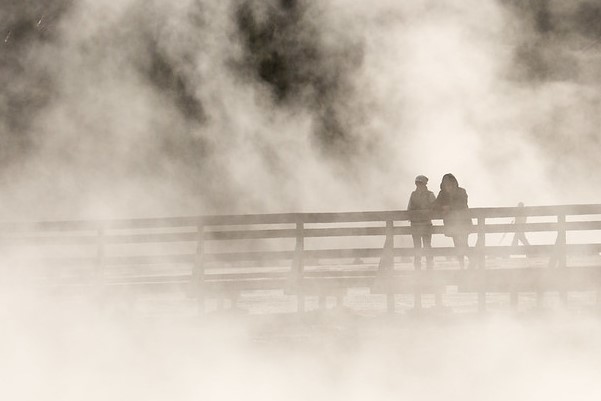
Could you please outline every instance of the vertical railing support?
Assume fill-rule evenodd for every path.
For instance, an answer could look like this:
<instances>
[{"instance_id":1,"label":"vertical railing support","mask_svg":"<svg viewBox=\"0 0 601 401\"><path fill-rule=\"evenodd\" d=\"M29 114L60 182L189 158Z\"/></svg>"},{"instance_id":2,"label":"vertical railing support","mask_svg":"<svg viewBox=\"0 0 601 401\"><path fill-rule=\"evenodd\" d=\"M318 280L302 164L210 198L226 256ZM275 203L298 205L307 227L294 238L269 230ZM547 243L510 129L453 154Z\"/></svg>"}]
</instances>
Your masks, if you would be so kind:
<instances>
[{"instance_id":1,"label":"vertical railing support","mask_svg":"<svg viewBox=\"0 0 601 401\"><path fill-rule=\"evenodd\" d=\"M300 220L296 225L296 243L293 267L293 273L295 277L295 281L297 298L297 308L298 312L305 312L304 280L304 223Z\"/></svg>"},{"instance_id":2,"label":"vertical railing support","mask_svg":"<svg viewBox=\"0 0 601 401\"><path fill-rule=\"evenodd\" d=\"M566 214L559 214L557 218L558 226L558 231L556 244L557 260L557 268L565 268L567 265L566 244L567 240L566 229ZM566 289L559 289L559 297L560 301L563 305L567 305L567 294Z\"/></svg>"},{"instance_id":3,"label":"vertical railing support","mask_svg":"<svg viewBox=\"0 0 601 401\"><path fill-rule=\"evenodd\" d=\"M97 287L100 293L102 293L104 289L105 263L105 231L104 227L100 227L97 231L97 252L96 259L95 274L94 272Z\"/></svg>"},{"instance_id":4,"label":"vertical railing support","mask_svg":"<svg viewBox=\"0 0 601 401\"><path fill-rule=\"evenodd\" d=\"M566 267L567 263L566 250L566 215L561 213L558 217L558 234L557 238L558 262L558 267Z\"/></svg>"},{"instance_id":5,"label":"vertical railing support","mask_svg":"<svg viewBox=\"0 0 601 401\"><path fill-rule=\"evenodd\" d=\"M559 214L557 217L557 236L555 246L550 256L548 265L551 267L566 267L567 263L566 252L566 214Z\"/></svg>"},{"instance_id":6,"label":"vertical railing support","mask_svg":"<svg viewBox=\"0 0 601 401\"><path fill-rule=\"evenodd\" d=\"M204 224L200 221L197 225L196 236L196 248L195 259L193 268L191 288L193 295L197 300L197 305L198 311L201 315L205 312L206 290L205 275L205 271L203 259L204 251Z\"/></svg>"},{"instance_id":7,"label":"vertical railing support","mask_svg":"<svg viewBox=\"0 0 601 401\"><path fill-rule=\"evenodd\" d=\"M386 236L382 254L378 267L379 272L380 276L384 279L389 279L392 275L394 256L393 252L394 246L393 221L387 221L385 234Z\"/></svg>"},{"instance_id":8,"label":"vertical railing support","mask_svg":"<svg viewBox=\"0 0 601 401\"><path fill-rule=\"evenodd\" d=\"M394 230L393 232L394 225L392 220L386 220L386 237L383 256L383 262L384 275L386 282L386 298L387 310L389 313L393 313L395 309L395 299L392 280L393 279L394 263Z\"/></svg>"},{"instance_id":9,"label":"vertical railing support","mask_svg":"<svg viewBox=\"0 0 601 401\"><path fill-rule=\"evenodd\" d=\"M477 258L476 257L477 263L477 267L481 269L485 268L486 259L485 255L486 247L486 234L485 227L486 221L485 217L480 217L477 219L478 223L477 240L476 246Z\"/></svg>"},{"instance_id":10,"label":"vertical railing support","mask_svg":"<svg viewBox=\"0 0 601 401\"><path fill-rule=\"evenodd\" d=\"M482 216L477 218L478 228L477 233L476 254L476 268L481 269L485 269L486 265L486 254L485 256L486 238L485 225L486 219ZM485 288L478 291L478 307L480 312L484 312L486 308L486 292ZM482 288L487 284L484 282L480 282L480 288ZM480 278L481 276L485 281L485 276L481 274Z\"/></svg>"}]
</instances>

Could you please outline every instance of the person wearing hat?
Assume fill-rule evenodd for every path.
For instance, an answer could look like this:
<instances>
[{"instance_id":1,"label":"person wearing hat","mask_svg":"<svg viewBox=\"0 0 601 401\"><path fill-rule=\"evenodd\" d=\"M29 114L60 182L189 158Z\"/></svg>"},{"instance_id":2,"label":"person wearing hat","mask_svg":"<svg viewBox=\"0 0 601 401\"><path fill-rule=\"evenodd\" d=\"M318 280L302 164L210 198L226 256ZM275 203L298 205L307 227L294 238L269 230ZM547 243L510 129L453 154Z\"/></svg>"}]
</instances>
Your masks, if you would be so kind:
<instances>
[{"instance_id":1,"label":"person wearing hat","mask_svg":"<svg viewBox=\"0 0 601 401\"><path fill-rule=\"evenodd\" d=\"M410 218L411 226L416 228L412 236L415 249L431 249L432 229L431 231L432 224L431 220L427 215L427 211L431 210L434 202L436 198L433 192L427 188L428 178L423 175L418 175L415 179L416 190L412 192L409 201L407 208L408 211L426 211L425 215L415 215ZM414 256L414 265L416 269L421 269L421 255ZM428 268L432 268L433 264L433 256L429 255L426 258Z\"/></svg>"}]
</instances>

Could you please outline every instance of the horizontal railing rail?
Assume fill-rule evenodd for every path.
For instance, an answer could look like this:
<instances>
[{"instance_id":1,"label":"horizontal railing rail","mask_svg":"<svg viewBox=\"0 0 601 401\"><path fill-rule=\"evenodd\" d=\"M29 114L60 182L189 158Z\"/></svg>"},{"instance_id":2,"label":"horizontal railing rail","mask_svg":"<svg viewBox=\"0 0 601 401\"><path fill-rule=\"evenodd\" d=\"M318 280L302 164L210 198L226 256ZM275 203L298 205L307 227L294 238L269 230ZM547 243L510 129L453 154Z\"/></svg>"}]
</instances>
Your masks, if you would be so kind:
<instances>
[{"instance_id":1,"label":"horizontal railing rail","mask_svg":"<svg viewBox=\"0 0 601 401\"><path fill-rule=\"evenodd\" d=\"M443 219L443 212L435 211L431 212L398 210L396 211L339 212L331 213L292 213L270 214L228 215L214 215L187 217L149 218L102 220L55 221L32 222L5 222L0 224L0 233L13 232L80 231L92 231L100 228L114 230L122 229L126 230L139 229L194 227L200 225L207 226L219 226L293 224L300 223L309 224L396 221L408 221L413 217L427 216L433 219ZM527 217L592 215L601 214L601 204L585 204L581 205L568 205L488 208L473 208L466 211L467 215L474 219L481 218L507 218L523 216Z\"/></svg>"},{"instance_id":2,"label":"horizontal railing rail","mask_svg":"<svg viewBox=\"0 0 601 401\"><path fill-rule=\"evenodd\" d=\"M406 237L426 231L437 236L447 234L443 221L445 214L439 211L397 211L223 215L158 218L0 223L0 245L4 264L23 265L42 265L50 269L61 268L86 269L101 285L134 283L161 282L161 276L187 280L195 293L202 293L210 282L245 280L251 288L260 288L260 280L286 277L286 286L300 292L306 280L329 279L330 284L340 277L339 271L328 266L344 265L343 259L377 259L377 266L365 264L356 276L370 279L391 277L395 274L395 259L428 256L445 257L457 255L457 249L450 246L435 246L429 249L414 249L409 240L395 245L395 237ZM465 227L465 232L477 237L476 243L464 252L478 268L486 268L486 257L521 255L549 258L549 266L567 266L567 255L599 255L601 249L601 204L518 207L474 208L464 211L474 224ZM552 243L511 246L487 243L487 235L521 233L554 233L557 237ZM584 243L567 243L567 232L592 232ZM432 227L410 226L411 219L432 219ZM126 274L114 274L120 266L139 266ZM188 272L171 272L169 266L188 265ZM144 266L166 266L163 270L147 271ZM310 266L317 266L322 270L317 277ZM244 273L226 270L232 268L245 268ZM523 222L527 218L551 220ZM334 260L321 265L320 260ZM50 272L60 275L65 271ZM274 272L274 268L286 270Z\"/></svg>"}]
</instances>

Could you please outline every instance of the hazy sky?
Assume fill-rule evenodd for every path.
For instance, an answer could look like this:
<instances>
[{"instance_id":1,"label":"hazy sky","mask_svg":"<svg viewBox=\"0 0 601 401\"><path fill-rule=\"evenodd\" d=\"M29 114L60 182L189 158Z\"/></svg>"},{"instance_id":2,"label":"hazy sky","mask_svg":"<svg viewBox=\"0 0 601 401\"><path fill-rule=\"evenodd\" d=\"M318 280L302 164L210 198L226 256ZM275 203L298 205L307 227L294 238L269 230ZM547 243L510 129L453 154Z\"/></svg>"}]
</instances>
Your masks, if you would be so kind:
<instances>
[{"instance_id":1,"label":"hazy sky","mask_svg":"<svg viewBox=\"0 0 601 401\"><path fill-rule=\"evenodd\" d=\"M528 1L368 2L341 0L327 2L282 0L210 1L67 0L0 1L1 45L0 78L3 90L0 96L0 186L3 218L53 218L269 212L405 209L415 174L430 176L430 188L437 191L442 174L452 171L470 194L470 206L511 206L521 200L527 204L597 203L601 180L596 172L600 137L601 66L601 2L593 1L532 0Z\"/></svg>"}]
</instances>

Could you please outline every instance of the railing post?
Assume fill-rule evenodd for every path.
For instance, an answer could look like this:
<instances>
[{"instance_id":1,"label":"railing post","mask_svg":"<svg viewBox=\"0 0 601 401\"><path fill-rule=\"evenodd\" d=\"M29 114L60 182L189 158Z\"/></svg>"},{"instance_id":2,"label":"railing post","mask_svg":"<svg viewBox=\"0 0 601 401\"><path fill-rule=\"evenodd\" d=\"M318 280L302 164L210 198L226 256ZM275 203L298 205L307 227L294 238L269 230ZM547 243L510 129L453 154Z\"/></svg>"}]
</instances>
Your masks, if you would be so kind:
<instances>
[{"instance_id":1,"label":"railing post","mask_svg":"<svg viewBox=\"0 0 601 401\"><path fill-rule=\"evenodd\" d=\"M303 284L304 276L304 223L300 220L296 225L296 244L293 268L295 277L297 300L297 308L298 312L305 312L305 301Z\"/></svg>"},{"instance_id":2,"label":"railing post","mask_svg":"<svg viewBox=\"0 0 601 401\"><path fill-rule=\"evenodd\" d=\"M477 252L476 259L476 268L481 269L485 269L486 258L485 255L486 240L485 223L486 219L482 216L477 218L478 226L477 236L476 251ZM478 291L478 306L480 312L484 312L486 308L486 290L485 289Z\"/></svg>"},{"instance_id":3,"label":"railing post","mask_svg":"<svg viewBox=\"0 0 601 401\"><path fill-rule=\"evenodd\" d=\"M97 247L96 264L95 275L97 287L101 293L104 288L105 251L105 229L102 227L100 227L97 232Z\"/></svg>"},{"instance_id":4,"label":"railing post","mask_svg":"<svg viewBox=\"0 0 601 401\"><path fill-rule=\"evenodd\" d=\"M192 291L196 294L198 310L201 314L205 312L206 289L205 282L205 272L203 260L204 248L204 224L200 221L197 225L197 231L195 260L193 270L191 287Z\"/></svg>"},{"instance_id":5,"label":"railing post","mask_svg":"<svg viewBox=\"0 0 601 401\"><path fill-rule=\"evenodd\" d=\"M387 279L391 277L391 273L393 269L393 252L394 246L393 225L393 221L386 221L385 241L381 258L378 267L378 271L380 275L383 279Z\"/></svg>"},{"instance_id":6,"label":"railing post","mask_svg":"<svg viewBox=\"0 0 601 401\"><path fill-rule=\"evenodd\" d=\"M567 263L566 250L566 215L561 213L558 217L558 235L557 239L558 253L558 267L566 267Z\"/></svg>"},{"instance_id":7,"label":"railing post","mask_svg":"<svg viewBox=\"0 0 601 401\"><path fill-rule=\"evenodd\" d=\"M558 227L557 246L558 258L557 267L561 268L565 268L567 266L567 262L566 245L567 241L566 228L566 215L561 213L558 217ZM560 299L563 305L567 305L567 293L565 289L560 289L559 294Z\"/></svg>"},{"instance_id":8,"label":"railing post","mask_svg":"<svg viewBox=\"0 0 601 401\"><path fill-rule=\"evenodd\" d=\"M394 225L392 220L386 220L386 238L382 263L383 262L382 267L384 271L384 275L386 282L386 298L387 310L389 313L393 313L395 309L395 304L394 293L392 283L394 264L394 233L393 231Z\"/></svg>"},{"instance_id":9,"label":"railing post","mask_svg":"<svg viewBox=\"0 0 601 401\"><path fill-rule=\"evenodd\" d=\"M477 267L482 269L486 267L485 265L486 261L485 253L486 249L486 234L485 227L486 221L485 217L478 217L478 228L476 249L477 253Z\"/></svg>"},{"instance_id":10,"label":"railing post","mask_svg":"<svg viewBox=\"0 0 601 401\"><path fill-rule=\"evenodd\" d=\"M557 217L557 236L555 246L550 256L549 263L549 267L566 267L566 214L559 214Z\"/></svg>"}]
</instances>

